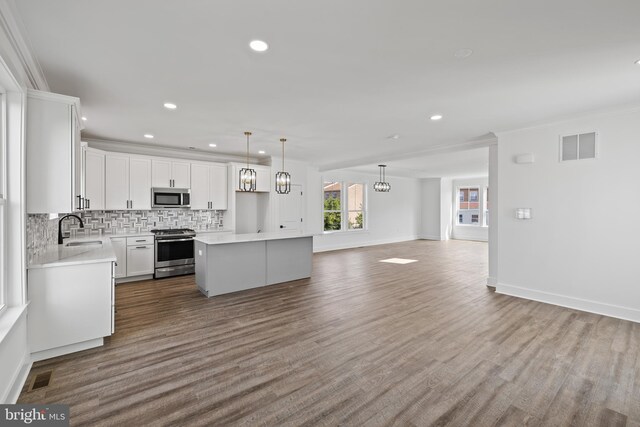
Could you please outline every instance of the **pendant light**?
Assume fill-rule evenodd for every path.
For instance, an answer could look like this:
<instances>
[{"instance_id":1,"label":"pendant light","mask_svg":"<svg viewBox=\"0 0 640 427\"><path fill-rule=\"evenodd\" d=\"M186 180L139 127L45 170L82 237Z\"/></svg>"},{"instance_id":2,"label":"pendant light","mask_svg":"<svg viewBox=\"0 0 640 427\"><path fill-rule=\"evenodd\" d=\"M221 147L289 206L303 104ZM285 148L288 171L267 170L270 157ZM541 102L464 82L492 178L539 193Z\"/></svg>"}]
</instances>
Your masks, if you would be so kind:
<instances>
[{"instance_id":1,"label":"pendant light","mask_svg":"<svg viewBox=\"0 0 640 427\"><path fill-rule=\"evenodd\" d=\"M256 170L249 168L249 138L252 133L247 131L245 133L247 140L247 163L246 168L242 168L239 173L239 190L246 192L254 192L256 189Z\"/></svg>"},{"instance_id":2,"label":"pendant light","mask_svg":"<svg viewBox=\"0 0 640 427\"><path fill-rule=\"evenodd\" d=\"M380 181L374 183L374 190L378 192L389 192L391 187L389 183L385 181L385 171L386 165L378 165L380 169Z\"/></svg>"},{"instance_id":3,"label":"pendant light","mask_svg":"<svg viewBox=\"0 0 640 427\"><path fill-rule=\"evenodd\" d=\"M288 194L291 189L291 178L290 174L285 171L284 160L284 144L286 141L285 137L280 139L282 146L282 170L276 173L275 178L276 178L275 182L276 192L280 194Z\"/></svg>"}]
</instances>

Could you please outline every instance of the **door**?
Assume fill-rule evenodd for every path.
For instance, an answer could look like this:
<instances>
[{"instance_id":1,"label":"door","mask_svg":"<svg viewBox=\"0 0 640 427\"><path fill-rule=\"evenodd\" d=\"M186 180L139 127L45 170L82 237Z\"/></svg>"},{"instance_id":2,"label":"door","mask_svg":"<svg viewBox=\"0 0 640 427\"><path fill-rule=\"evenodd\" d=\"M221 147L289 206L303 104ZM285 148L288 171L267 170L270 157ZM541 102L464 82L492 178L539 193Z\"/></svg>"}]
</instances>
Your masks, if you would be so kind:
<instances>
[{"instance_id":1,"label":"door","mask_svg":"<svg viewBox=\"0 0 640 427\"><path fill-rule=\"evenodd\" d=\"M151 210L151 185L152 163L150 159L146 158L141 158L131 157L130 162L130 208L137 210Z\"/></svg>"},{"instance_id":2,"label":"door","mask_svg":"<svg viewBox=\"0 0 640 427\"><path fill-rule=\"evenodd\" d=\"M212 204L210 209L219 210L226 210L227 208L228 195L227 178L227 167L220 165L221 166L215 165L210 166L209 179L209 200Z\"/></svg>"},{"instance_id":3,"label":"door","mask_svg":"<svg viewBox=\"0 0 640 427\"><path fill-rule=\"evenodd\" d=\"M283 230L302 230L303 223L302 220L302 185L291 185L291 192L287 194L275 194L279 201L279 228Z\"/></svg>"},{"instance_id":4,"label":"door","mask_svg":"<svg viewBox=\"0 0 640 427\"><path fill-rule=\"evenodd\" d=\"M198 164L191 164L191 209L209 209L209 202L211 201L209 197L209 166Z\"/></svg>"},{"instance_id":5,"label":"door","mask_svg":"<svg viewBox=\"0 0 640 427\"><path fill-rule=\"evenodd\" d=\"M174 188L190 188L191 180L191 174L190 163L182 162L172 162L172 172L171 177L173 181L172 182Z\"/></svg>"},{"instance_id":6,"label":"door","mask_svg":"<svg viewBox=\"0 0 640 427\"><path fill-rule=\"evenodd\" d=\"M162 188L171 188L171 162L167 160L158 160L154 159L152 162L152 186Z\"/></svg>"},{"instance_id":7,"label":"door","mask_svg":"<svg viewBox=\"0 0 640 427\"><path fill-rule=\"evenodd\" d=\"M85 206L87 210L105 210L105 205L104 191L105 189L105 155L88 148L85 152L85 193L86 201Z\"/></svg>"},{"instance_id":8,"label":"door","mask_svg":"<svg viewBox=\"0 0 640 427\"><path fill-rule=\"evenodd\" d=\"M105 188L105 209L110 210L124 210L128 209L129 191L129 157L115 154L107 154L105 157L105 175L106 179Z\"/></svg>"}]
</instances>

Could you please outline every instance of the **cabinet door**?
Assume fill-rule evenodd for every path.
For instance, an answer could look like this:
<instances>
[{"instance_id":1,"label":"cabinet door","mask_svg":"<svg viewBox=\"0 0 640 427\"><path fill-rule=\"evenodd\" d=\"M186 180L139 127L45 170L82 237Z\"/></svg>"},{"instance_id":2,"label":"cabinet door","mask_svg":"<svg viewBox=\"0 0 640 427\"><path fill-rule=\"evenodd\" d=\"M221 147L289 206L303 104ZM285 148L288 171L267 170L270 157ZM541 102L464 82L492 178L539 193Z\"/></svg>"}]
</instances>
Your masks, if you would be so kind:
<instances>
[{"instance_id":1,"label":"cabinet door","mask_svg":"<svg viewBox=\"0 0 640 427\"><path fill-rule=\"evenodd\" d=\"M125 155L111 154L105 154L105 209L110 210L124 210L128 209L129 191L129 157Z\"/></svg>"},{"instance_id":2,"label":"cabinet door","mask_svg":"<svg viewBox=\"0 0 640 427\"><path fill-rule=\"evenodd\" d=\"M191 209L209 209L209 203L211 200L209 197L209 166L200 164L191 164Z\"/></svg>"},{"instance_id":3,"label":"cabinet door","mask_svg":"<svg viewBox=\"0 0 640 427\"><path fill-rule=\"evenodd\" d=\"M171 162L167 160L158 160L154 159L152 162L152 179L151 181L152 187L168 188L171 187Z\"/></svg>"},{"instance_id":4,"label":"cabinet door","mask_svg":"<svg viewBox=\"0 0 640 427\"><path fill-rule=\"evenodd\" d=\"M105 154L91 149L86 149L84 162L85 166L85 177L84 182L86 203L85 206L87 210L105 210Z\"/></svg>"},{"instance_id":5,"label":"cabinet door","mask_svg":"<svg viewBox=\"0 0 640 427\"><path fill-rule=\"evenodd\" d=\"M271 183L272 179L271 174L271 170L269 167L259 166L252 166L256 171L256 192L269 192L271 187ZM272 178L275 180L275 177Z\"/></svg>"},{"instance_id":6,"label":"cabinet door","mask_svg":"<svg viewBox=\"0 0 640 427\"><path fill-rule=\"evenodd\" d=\"M143 245L139 246L127 246L127 277L149 274L153 274L154 270L154 245Z\"/></svg>"},{"instance_id":7,"label":"cabinet door","mask_svg":"<svg viewBox=\"0 0 640 427\"><path fill-rule=\"evenodd\" d=\"M173 181L172 183L174 188L190 188L191 182L191 164L186 162L172 162L172 172L171 177Z\"/></svg>"},{"instance_id":8,"label":"cabinet door","mask_svg":"<svg viewBox=\"0 0 640 427\"><path fill-rule=\"evenodd\" d=\"M126 238L112 238L111 243L117 259L115 269L115 277L118 278L126 277L127 273L127 253Z\"/></svg>"},{"instance_id":9,"label":"cabinet door","mask_svg":"<svg viewBox=\"0 0 640 427\"><path fill-rule=\"evenodd\" d=\"M130 208L137 210L151 210L151 191L152 169L152 162L149 158L131 157L130 162L130 199L131 201Z\"/></svg>"},{"instance_id":10,"label":"cabinet door","mask_svg":"<svg viewBox=\"0 0 640 427\"><path fill-rule=\"evenodd\" d=\"M212 165L209 169L209 199L212 203L212 209L217 210L226 210L227 208L228 195L227 176L227 167L222 165Z\"/></svg>"},{"instance_id":11,"label":"cabinet door","mask_svg":"<svg viewBox=\"0 0 640 427\"><path fill-rule=\"evenodd\" d=\"M76 200L80 200L80 205L76 203L75 210L84 210L86 207L86 203L84 199L86 198L84 182L84 176L85 166L84 162L85 158L84 155L86 148L81 142L80 131L80 125L75 106L72 106L72 136L71 143L74 163L72 171L73 194L76 195Z\"/></svg>"},{"instance_id":12,"label":"cabinet door","mask_svg":"<svg viewBox=\"0 0 640 427\"><path fill-rule=\"evenodd\" d=\"M77 206L77 199L73 189L74 185L73 180L74 158L72 150L73 127L72 118L72 106L66 103L36 98L30 96L27 100L26 119L26 157L28 173L26 183L27 213L72 212Z\"/></svg>"}]
</instances>

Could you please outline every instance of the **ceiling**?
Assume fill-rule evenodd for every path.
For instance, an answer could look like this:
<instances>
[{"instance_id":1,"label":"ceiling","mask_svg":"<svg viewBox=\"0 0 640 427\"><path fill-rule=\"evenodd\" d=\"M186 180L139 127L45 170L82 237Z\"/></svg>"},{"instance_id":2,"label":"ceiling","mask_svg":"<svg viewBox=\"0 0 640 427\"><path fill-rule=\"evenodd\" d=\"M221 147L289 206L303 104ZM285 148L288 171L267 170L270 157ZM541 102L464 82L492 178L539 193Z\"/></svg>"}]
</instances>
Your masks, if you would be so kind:
<instances>
[{"instance_id":1,"label":"ceiling","mask_svg":"<svg viewBox=\"0 0 640 427\"><path fill-rule=\"evenodd\" d=\"M488 176L489 148L481 148L459 151L434 154L431 155L391 161L384 163L387 165L386 172L386 176L399 176L419 178L437 178L441 177L452 178L461 178L484 177ZM349 169L363 173L379 173L378 164L370 164L351 168Z\"/></svg>"},{"instance_id":2,"label":"ceiling","mask_svg":"<svg viewBox=\"0 0 640 427\"><path fill-rule=\"evenodd\" d=\"M87 120L83 137L163 145L236 154L245 151L244 130L253 130L252 153L262 148L267 155L279 152L279 137L288 137L287 156L325 168L367 165L401 157L410 158L433 147L454 147L493 132L595 110L603 110L637 103L640 95L640 67L633 63L640 58L640 3L636 0L483 0L323 1L195 0L16 0L25 31L52 91L80 97ZM247 42L259 38L271 44L267 53L251 52ZM470 57L458 59L454 54L464 48L474 50ZM179 106L174 112L162 107L167 100ZM445 117L438 122L428 119L437 112ZM145 132L156 135L152 142L142 137ZM418 162L409 166L425 171Z\"/></svg>"}]
</instances>

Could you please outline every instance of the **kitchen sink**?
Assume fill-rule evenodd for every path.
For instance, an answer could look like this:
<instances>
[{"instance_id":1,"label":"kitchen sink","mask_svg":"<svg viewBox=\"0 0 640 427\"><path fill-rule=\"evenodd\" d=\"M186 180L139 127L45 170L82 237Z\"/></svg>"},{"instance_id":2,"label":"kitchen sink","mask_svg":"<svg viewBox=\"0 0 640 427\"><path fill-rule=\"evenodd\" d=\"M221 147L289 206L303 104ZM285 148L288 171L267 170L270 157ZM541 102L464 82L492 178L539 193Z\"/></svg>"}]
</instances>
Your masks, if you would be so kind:
<instances>
[{"instance_id":1,"label":"kitchen sink","mask_svg":"<svg viewBox=\"0 0 640 427\"><path fill-rule=\"evenodd\" d=\"M96 240L94 241L84 241L70 242L65 245L66 246L70 247L81 246L95 246L102 245L102 241L100 240Z\"/></svg>"}]
</instances>

